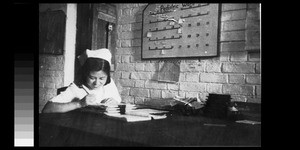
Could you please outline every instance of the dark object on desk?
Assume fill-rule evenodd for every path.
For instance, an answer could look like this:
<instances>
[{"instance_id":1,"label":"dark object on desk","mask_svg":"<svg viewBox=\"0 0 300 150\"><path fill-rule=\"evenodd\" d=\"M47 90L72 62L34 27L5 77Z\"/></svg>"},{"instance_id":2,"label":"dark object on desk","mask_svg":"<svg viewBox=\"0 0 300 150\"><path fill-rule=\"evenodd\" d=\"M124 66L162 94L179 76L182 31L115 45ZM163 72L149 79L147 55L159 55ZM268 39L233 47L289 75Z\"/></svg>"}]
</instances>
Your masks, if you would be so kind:
<instances>
[{"instance_id":1,"label":"dark object on desk","mask_svg":"<svg viewBox=\"0 0 300 150\"><path fill-rule=\"evenodd\" d=\"M235 116L235 120L240 120L244 119L246 120L261 121L261 105L260 103L256 103L240 102L231 102L233 103L232 105L237 108L238 112L239 113Z\"/></svg>"},{"instance_id":2,"label":"dark object on desk","mask_svg":"<svg viewBox=\"0 0 300 150\"><path fill-rule=\"evenodd\" d=\"M197 99L198 98L186 98L181 101L183 101L186 103L180 102L173 106L175 112L178 112L182 114L187 116L196 115L203 113L202 108L204 107L203 103L198 102Z\"/></svg>"},{"instance_id":3,"label":"dark object on desk","mask_svg":"<svg viewBox=\"0 0 300 150\"><path fill-rule=\"evenodd\" d=\"M126 104L122 104L118 105L118 107L120 110L120 114L125 114L126 110Z\"/></svg>"},{"instance_id":4,"label":"dark object on desk","mask_svg":"<svg viewBox=\"0 0 300 150\"><path fill-rule=\"evenodd\" d=\"M204 115L208 117L219 118L226 118L228 113L228 108L231 100L231 96L230 95L218 94L209 94L208 98L207 100L203 112L204 110Z\"/></svg>"},{"instance_id":5,"label":"dark object on desk","mask_svg":"<svg viewBox=\"0 0 300 150\"><path fill-rule=\"evenodd\" d=\"M178 115L178 114L186 116L194 116L203 113L203 112L202 108L204 107L204 103L200 102L198 102L196 97L192 97L188 98L177 98L177 100L174 98L156 99L152 99L149 101L145 101L144 106L148 107L149 108L161 110L166 110L170 111L170 113L166 115L170 115L174 113Z\"/></svg>"}]
</instances>

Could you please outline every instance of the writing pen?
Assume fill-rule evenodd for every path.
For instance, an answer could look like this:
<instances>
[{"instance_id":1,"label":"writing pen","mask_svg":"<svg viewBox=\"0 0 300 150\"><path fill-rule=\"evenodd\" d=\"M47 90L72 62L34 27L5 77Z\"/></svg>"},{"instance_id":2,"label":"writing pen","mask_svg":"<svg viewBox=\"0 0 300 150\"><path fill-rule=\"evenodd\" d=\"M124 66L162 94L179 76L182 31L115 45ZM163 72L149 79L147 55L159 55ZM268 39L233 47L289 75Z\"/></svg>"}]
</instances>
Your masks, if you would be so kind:
<instances>
[{"instance_id":1,"label":"writing pen","mask_svg":"<svg viewBox=\"0 0 300 150\"><path fill-rule=\"evenodd\" d=\"M87 91L89 91L83 84L82 87L86 92L87 94L91 94Z\"/></svg>"},{"instance_id":2,"label":"writing pen","mask_svg":"<svg viewBox=\"0 0 300 150\"><path fill-rule=\"evenodd\" d=\"M173 99L177 101L179 101L185 103L185 105L189 105L191 107L193 106L188 102L181 100L175 97Z\"/></svg>"}]
</instances>

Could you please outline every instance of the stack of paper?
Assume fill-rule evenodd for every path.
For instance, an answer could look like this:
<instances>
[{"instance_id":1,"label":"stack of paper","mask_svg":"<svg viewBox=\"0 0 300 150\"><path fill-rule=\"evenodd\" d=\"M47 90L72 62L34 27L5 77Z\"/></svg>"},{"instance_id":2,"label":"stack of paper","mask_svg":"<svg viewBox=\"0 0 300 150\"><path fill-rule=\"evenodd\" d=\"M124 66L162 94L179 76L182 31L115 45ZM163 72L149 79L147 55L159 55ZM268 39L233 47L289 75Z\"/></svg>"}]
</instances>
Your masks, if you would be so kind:
<instances>
[{"instance_id":1,"label":"stack of paper","mask_svg":"<svg viewBox=\"0 0 300 150\"><path fill-rule=\"evenodd\" d=\"M106 107L106 108L104 113L107 114L120 114L120 108L117 106L110 106Z\"/></svg>"},{"instance_id":2,"label":"stack of paper","mask_svg":"<svg viewBox=\"0 0 300 150\"><path fill-rule=\"evenodd\" d=\"M111 117L115 119L121 120L125 120L127 122L133 122L144 121L148 121L152 119L151 117L138 116L125 114L106 114L106 115Z\"/></svg>"},{"instance_id":3,"label":"stack of paper","mask_svg":"<svg viewBox=\"0 0 300 150\"><path fill-rule=\"evenodd\" d=\"M153 109L137 109L135 106L131 105L130 104L128 108L126 104L126 110L125 114L121 114L118 112L109 111L105 112L106 115L111 117L119 119L123 119L127 121L128 122L132 122L143 121L161 119L167 118L167 116L166 114L168 111L157 110Z\"/></svg>"},{"instance_id":4,"label":"stack of paper","mask_svg":"<svg viewBox=\"0 0 300 150\"><path fill-rule=\"evenodd\" d=\"M133 104L126 104L126 109L125 107L126 112L137 109L137 106Z\"/></svg>"},{"instance_id":5,"label":"stack of paper","mask_svg":"<svg viewBox=\"0 0 300 150\"><path fill-rule=\"evenodd\" d=\"M134 109L138 107L134 104L126 104L126 109Z\"/></svg>"},{"instance_id":6,"label":"stack of paper","mask_svg":"<svg viewBox=\"0 0 300 150\"><path fill-rule=\"evenodd\" d=\"M126 114L129 115L136 116L147 117L153 119L163 119L167 117L166 114L168 111L157 110L153 109L134 109L136 110L127 111Z\"/></svg>"}]
</instances>

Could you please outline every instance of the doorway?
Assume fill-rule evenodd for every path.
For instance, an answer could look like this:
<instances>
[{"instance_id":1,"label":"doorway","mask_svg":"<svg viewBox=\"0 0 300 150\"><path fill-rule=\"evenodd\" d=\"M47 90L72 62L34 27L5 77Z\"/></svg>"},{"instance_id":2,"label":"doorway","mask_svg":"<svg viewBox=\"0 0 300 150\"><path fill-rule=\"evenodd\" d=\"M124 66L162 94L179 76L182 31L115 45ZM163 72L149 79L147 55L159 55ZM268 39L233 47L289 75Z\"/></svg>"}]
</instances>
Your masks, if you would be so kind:
<instances>
[{"instance_id":1,"label":"doorway","mask_svg":"<svg viewBox=\"0 0 300 150\"><path fill-rule=\"evenodd\" d=\"M75 79L79 66L79 62L77 58L82 53L87 49L93 50L103 48L107 48L111 51L112 55L112 64L111 69L114 70L114 63L116 43L115 36L116 38L116 6L113 4L102 3L100 4L80 4L80 2L77 6L77 26L75 58Z\"/></svg>"}]
</instances>

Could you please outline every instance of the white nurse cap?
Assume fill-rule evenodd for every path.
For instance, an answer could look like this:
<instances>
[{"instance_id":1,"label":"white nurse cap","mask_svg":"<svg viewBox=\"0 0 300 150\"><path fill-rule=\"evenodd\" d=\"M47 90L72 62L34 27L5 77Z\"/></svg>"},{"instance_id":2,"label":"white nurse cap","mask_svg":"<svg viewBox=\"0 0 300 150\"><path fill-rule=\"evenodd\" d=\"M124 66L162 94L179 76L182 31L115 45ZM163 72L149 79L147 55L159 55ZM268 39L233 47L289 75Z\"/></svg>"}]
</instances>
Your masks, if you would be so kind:
<instances>
[{"instance_id":1,"label":"white nurse cap","mask_svg":"<svg viewBox=\"0 0 300 150\"><path fill-rule=\"evenodd\" d=\"M109 49L103 48L102 49L92 50L87 49L83 54L79 55L78 58L81 65L83 65L85 62L87 58L100 58L108 61L111 66L111 61L112 55Z\"/></svg>"}]
</instances>

